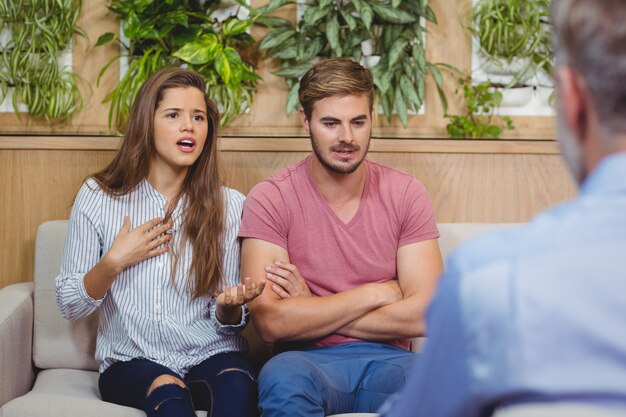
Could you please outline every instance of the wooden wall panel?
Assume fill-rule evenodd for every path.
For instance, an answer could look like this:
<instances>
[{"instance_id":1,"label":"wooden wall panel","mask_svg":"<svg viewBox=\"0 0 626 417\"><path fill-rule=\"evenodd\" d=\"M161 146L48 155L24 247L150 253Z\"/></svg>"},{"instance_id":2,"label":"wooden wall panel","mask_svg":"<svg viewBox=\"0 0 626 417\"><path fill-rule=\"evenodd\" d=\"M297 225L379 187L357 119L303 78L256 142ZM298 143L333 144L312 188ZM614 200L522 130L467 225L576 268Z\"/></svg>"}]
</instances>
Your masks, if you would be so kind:
<instances>
[{"instance_id":1,"label":"wooden wall panel","mask_svg":"<svg viewBox=\"0 0 626 417\"><path fill-rule=\"evenodd\" d=\"M3 216L0 222L0 287L15 282L31 280L33 268L34 238L38 225L47 220L68 218L73 199L84 178L92 172L104 166L112 157L114 153L110 151L100 151L0 150L0 198Z\"/></svg>"},{"instance_id":2,"label":"wooden wall panel","mask_svg":"<svg viewBox=\"0 0 626 417\"><path fill-rule=\"evenodd\" d=\"M445 141L434 141L424 148L423 141L414 141L405 145L410 151L380 141L373 144L369 157L412 174L423 182L430 191L438 222L512 222L525 221L541 210L575 196L576 190L559 156L552 147L529 147L530 153L516 151L501 153L466 153ZM38 225L47 220L68 218L74 196L86 176L107 164L115 154L106 140L101 150L41 149L0 149L0 198L3 215L0 221L0 287L16 282L31 280L33 268L34 238ZM284 140L269 142L268 151L258 150L265 148L258 138L255 147L233 141L222 144L222 158L226 184L246 194L257 183L287 165L303 158L308 153L309 145L304 139L293 142ZM272 149L282 142L285 150ZM505 146L503 142L494 142L492 146ZM241 150L247 146L254 150Z\"/></svg>"}]
</instances>

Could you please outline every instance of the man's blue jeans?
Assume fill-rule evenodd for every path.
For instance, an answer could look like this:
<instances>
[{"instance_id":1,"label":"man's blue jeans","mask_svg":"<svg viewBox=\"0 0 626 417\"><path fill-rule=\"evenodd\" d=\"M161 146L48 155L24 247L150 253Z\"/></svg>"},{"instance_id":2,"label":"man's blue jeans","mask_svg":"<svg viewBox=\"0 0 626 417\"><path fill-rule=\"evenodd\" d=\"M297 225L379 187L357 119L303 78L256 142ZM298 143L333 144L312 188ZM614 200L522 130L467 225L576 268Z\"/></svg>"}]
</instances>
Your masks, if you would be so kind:
<instances>
[{"instance_id":1,"label":"man's blue jeans","mask_svg":"<svg viewBox=\"0 0 626 417\"><path fill-rule=\"evenodd\" d=\"M280 417L322 417L326 415L339 413L376 412L388 397L403 388L415 359L415 354L386 344L367 342L357 342L328 347L312 348L304 350L284 352L274 357L264 365L259 376L259 406L263 416Z\"/></svg>"},{"instance_id":2,"label":"man's blue jeans","mask_svg":"<svg viewBox=\"0 0 626 417\"><path fill-rule=\"evenodd\" d=\"M185 376L178 375L167 367L145 359L134 359L127 362L115 362L100 375L99 386L103 400L144 410L148 416L196 417L195 410L208 410L208 417L254 417L258 416L257 399L257 388L255 374L251 366L242 354L230 352L216 355L191 368ZM167 384L154 389L148 397L147 392L155 378L164 374L173 376L182 380L188 388L183 388L175 384Z\"/></svg>"}]
</instances>

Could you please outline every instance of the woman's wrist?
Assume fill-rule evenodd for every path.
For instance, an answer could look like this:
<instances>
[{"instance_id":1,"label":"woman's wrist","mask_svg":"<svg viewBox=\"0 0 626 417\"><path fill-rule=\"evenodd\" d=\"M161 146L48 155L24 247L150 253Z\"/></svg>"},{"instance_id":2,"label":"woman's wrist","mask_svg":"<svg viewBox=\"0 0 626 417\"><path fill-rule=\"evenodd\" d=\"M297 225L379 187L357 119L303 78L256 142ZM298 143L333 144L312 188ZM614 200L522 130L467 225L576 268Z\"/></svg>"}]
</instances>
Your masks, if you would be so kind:
<instances>
[{"instance_id":1,"label":"woman's wrist","mask_svg":"<svg viewBox=\"0 0 626 417\"><path fill-rule=\"evenodd\" d=\"M230 305L222 304L218 303L216 307L216 317L219 322L223 324L232 325L237 324L241 321L242 313L243 309L241 305Z\"/></svg>"}]
</instances>

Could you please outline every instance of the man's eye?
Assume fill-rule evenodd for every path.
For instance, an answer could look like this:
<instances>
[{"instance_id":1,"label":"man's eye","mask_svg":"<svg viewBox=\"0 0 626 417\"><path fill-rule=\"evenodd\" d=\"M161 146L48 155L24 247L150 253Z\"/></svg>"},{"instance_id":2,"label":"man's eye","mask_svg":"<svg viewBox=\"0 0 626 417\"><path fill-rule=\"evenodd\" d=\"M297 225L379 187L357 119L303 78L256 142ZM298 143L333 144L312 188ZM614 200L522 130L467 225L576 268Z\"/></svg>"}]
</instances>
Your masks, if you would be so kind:
<instances>
[{"instance_id":1,"label":"man's eye","mask_svg":"<svg viewBox=\"0 0 626 417\"><path fill-rule=\"evenodd\" d=\"M337 123L335 122L326 122L323 124L327 127L333 127L337 125Z\"/></svg>"}]
</instances>

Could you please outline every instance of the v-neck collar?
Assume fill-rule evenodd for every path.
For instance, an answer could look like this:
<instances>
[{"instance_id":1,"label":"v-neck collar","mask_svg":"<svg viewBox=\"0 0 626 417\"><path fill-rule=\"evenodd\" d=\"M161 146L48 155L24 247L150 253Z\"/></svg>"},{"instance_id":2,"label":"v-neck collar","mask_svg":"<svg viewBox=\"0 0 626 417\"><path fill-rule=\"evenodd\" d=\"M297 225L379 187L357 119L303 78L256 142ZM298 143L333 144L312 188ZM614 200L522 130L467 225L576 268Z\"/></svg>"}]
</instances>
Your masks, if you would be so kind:
<instances>
[{"instance_id":1,"label":"v-neck collar","mask_svg":"<svg viewBox=\"0 0 626 417\"><path fill-rule=\"evenodd\" d=\"M368 196L370 179L370 169L368 161L365 158L362 163L365 171L365 178L363 190L360 198L359 205L355 213L350 220L346 223L339 217L322 195L312 178L311 165L311 159L314 156L310 155L305 162L305 170L307 179L319 201L324 208L338 224L347 229L356 223L361 216L364 209L364 205L363 203Z\"/></svg>"}]
</instances>

